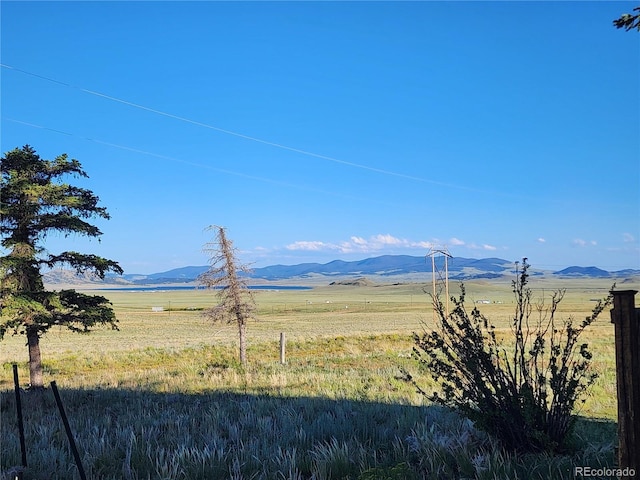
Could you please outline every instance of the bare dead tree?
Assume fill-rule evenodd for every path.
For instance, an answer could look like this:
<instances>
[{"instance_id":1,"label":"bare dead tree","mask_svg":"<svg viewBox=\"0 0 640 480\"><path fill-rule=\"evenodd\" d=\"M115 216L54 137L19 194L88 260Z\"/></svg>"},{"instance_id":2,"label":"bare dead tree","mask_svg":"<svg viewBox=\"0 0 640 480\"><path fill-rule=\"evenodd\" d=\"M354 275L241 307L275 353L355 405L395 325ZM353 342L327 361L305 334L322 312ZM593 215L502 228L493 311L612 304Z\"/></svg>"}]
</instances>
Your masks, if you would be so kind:
<instances>
[{"instance_id":1,"label":"bare dead tree","mask_svg":"<svg viewBox=\"0 0 640 480\"><path fill-rule=\"evenodd\" d=\"M198 277L199 282L209 288L216 288L218 296L219 303L215 306L204 311L203 315L214 322L237 323L239 336L239 353L241 365L246 365L247 361L246 348L246 326L249 319L254 318L255 306L255 299L245 280L241 277L241 273L250 273L249 266L239 263L232 241L227 238L224 227L212 225L208 229L216 232L214 241L206 244L203 250L210 256L210 269Z\"/></svg>"}]
</instances>

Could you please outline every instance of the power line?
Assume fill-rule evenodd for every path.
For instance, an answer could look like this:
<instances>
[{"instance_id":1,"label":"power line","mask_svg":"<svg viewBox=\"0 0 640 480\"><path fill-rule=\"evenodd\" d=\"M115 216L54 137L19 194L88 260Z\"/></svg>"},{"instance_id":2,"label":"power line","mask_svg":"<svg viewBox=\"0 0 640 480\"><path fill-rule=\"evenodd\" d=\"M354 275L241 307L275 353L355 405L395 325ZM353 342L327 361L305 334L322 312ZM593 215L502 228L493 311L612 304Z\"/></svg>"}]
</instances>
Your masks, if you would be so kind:
<instances>
[{"instance_id":1,"label":"power line","mask_svg":"<svg viewBox=\"0 0 640 480\"><path fill-rule=\"evenodd\" d=\"M393 177L449 188L498 197L508 198L529 201L541 199L525 195L508 193L503 191L488 190L433 180L418 176L410 175L339 159L278 143L225 129L206 123L153 108L96 91L85 88L6 64L0 63L1 67L53 83L91 95L179 121L250 141L311 157L351 167ZM550 203L561 203L552 199Z\"/></svg>"},{"instance_id":2,"label":"power line","mask_svg":"<svg viewBox=\"0 0 640 480\"><path fill-rule=\"evenodd\" d=\"M214 167L209 165L186 160L152 152L128 146L105 141L68 132L4 116L3 120L9 121L34 128L50 131L62 135L79 138L83 140L140 154L210 170L229 175L241 177L260 182L267 183L289 188L308 191L354 200L364 201L393 206L399 206L399 205L372 199L367 199L300 185L280 181L248 174L236 171Z\"/></svg>"},{"instance_id":3,"label":"power line","mask_svg":"<svg viewBox=\"0 0 640 480\"><path fill-rule=\"evenodd\" d=\"M459 186L447 184L419 177L377 168L324 155L266 140L240 133L218 127L202 122L142 105L116 97L81 87L5 64L0 64L0 66L9 69L47 81L81 91L85 93L109 100L166 117L194 125L259 143L301 154L357 168L363 169L382 174L423 182L431 183L444 186L459 188L467 188Z\"/></svg>"},{"instance_id":4,"label":"power line","mask_svg":"<svg viewBox=\"0 0 640 480\"><path fill-rule=\"evenodd\" d=\"M402 206L397 204L392 204L388 202L383 202L376 199L367 199L343 194L289 183L262 177L247 174L240 172L215 167L205 164L189 161L128 146L75 134L52 128L4 116L2 120L9 121L31 127L50 131L58 134L77 138L98 144L158 158L165 160L181 163L192 166L252 180L300 190L304 190L344 198L370 202L384 205L395 206ZM566 264L555 264L546 263L542 264L535 264L534 268L538 270L561 268L566 268ZM626 265L616 265L608 264L598 267L605 269L611 273L615 273L615 269L625 270L631 268Z\"/></svg>"},{"instance_id":5,"label":"power line","mask_svg":"<svg viewBox=\"0 0 640 480\"><path fill-rule=\"evenodd\" d=\"M424 178L369 166L354 162L347 161L297 148L225 129L209 124L153 108L96 91L88 89L6 64L0 63L1 67L63 86L80 91L84 93L102 98L138 109L200 127L247 140L311 157L351 167L389 176L456 189L488 194L512 197L516 196L498 192L488 191Z\"/></svg>"}]
</instances>

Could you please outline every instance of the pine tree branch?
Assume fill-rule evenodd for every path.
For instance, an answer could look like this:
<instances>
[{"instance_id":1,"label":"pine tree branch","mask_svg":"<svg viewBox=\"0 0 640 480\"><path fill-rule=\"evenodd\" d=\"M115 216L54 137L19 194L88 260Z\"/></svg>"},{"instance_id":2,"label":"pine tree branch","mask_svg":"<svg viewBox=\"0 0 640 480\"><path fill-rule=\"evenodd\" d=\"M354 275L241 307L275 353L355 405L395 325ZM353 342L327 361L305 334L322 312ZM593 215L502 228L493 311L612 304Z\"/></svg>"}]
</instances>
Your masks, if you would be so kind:
<instances>
[{"instance_id":1,"label":"pine tree branch","mask_svg":"<svg viewBox=\"0 0 640 480\"><path fill-rule=\"evenodd\" d=\"M51 268L59 264L66 264L75 269L77 273L81 273L86 270L90 270L97 274L103 280L106 273L110 271L122 275L124 272L117 262L110 260L91 254L83 254L76 252L71 251L65 252L58 255L50 255L48 259L42 262Z\"/></svg>"}]
</instances>

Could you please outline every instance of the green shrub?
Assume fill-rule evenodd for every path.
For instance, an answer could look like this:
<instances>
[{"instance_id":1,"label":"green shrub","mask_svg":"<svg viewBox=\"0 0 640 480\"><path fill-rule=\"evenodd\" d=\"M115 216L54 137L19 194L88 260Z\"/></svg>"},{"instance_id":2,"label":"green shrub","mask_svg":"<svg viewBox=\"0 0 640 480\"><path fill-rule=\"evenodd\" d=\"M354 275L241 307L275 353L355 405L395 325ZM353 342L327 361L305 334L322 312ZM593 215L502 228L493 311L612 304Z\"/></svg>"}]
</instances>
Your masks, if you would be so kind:
<instances>
[{"instance_id":1,"label":"green shrub","mask_svg":"<svg viewBox=\"0 0 640 480\"><path fill-rule=\"evenodd\" d=\"M441 386L443 391L427 394L408 373L407 379L413 382L419 392L438 403L455 409L476 423L478 427L497 437L508 451L559 452L566 450L574 422L573 410L576 403L598 376L589 369L592 356L586 343L577 343L583 332L611 302L611 295L597 303L591 314L576 327L571 317L560 322L557 318L558 307L566 290L557 290L551 296L549 305L542 299L534 302L528 283L528 266L526 257L512 284L516 303L516 310L511 326L512 342L507 344L497 336L495 327L476 307L469 313L465 307L465 290L462 284L459 298L451 297L454 308L448 316L440 299L436 297L433 301L438 317L438 329L418 335L414 333L414 355Z\"/></svg>"}]
</instances>

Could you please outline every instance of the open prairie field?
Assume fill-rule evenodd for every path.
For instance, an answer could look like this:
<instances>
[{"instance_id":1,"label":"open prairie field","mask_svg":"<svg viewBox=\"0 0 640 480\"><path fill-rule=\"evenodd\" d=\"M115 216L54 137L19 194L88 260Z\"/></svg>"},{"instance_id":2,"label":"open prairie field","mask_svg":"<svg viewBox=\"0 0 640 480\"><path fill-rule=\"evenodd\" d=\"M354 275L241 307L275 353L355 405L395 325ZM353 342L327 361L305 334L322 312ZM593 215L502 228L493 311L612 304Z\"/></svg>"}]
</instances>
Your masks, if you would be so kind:
<instances>
[{"instance_id":1,"label":"open prairie field","mask_svg":"<svg viewBox=\"0 0 640 480\"><path fill-rule=\"evenodd\" d=\"M249 343L278 342L280 332L284 332L290 341L307 341L321 337L396 334L401 337L433 327L433 316L428 284L393 284L367 287L341 286L321 286L306 290L260 290L255 292L258 310L257 320L248 326ZM41 342L45 361L62 356L139 350L148 348L163 349L179 349L234 344L238 334L234 325L210 324L202 315L202 310L216 303L215 292L195 288L187 290L158 290L138 291L104 290L93 292L107 297L112 302L119 321L119 331L96 328L90 335L77 335L63 329L52 329ZM581 319L591 311L597 299L605 297L611 285L602 280L550 281L531 280L535 296L548 299L555 288L567 288L567 293L560 307L561 316ZM475 305L500 328L507 329L514 310L514 302L510 284L506 282L485 281L466 283L466 298L470 308ZM7 336L1 345L0 360L4 362L27 361L23 338ZM590 333L594 340L614 332L607 314L601 317ZM451 283L450 294L459 295L459 285Z\"/></svg>"},{"instance_id":2,"label":"open prairie field","mask_svg":"<svg viewBox=\"0 0 640 480\"><path fill-rule=\"evenodd\" d=\"M88 336L52 329L41 342L46 383L56 379L89 477L104 479L259 479L573 478L573 466L614 467L616 400L613 330L607 310L584 336L594 353L593 367L600 375L580 411L574 451L562 456L512 456L468 422L427 402L399 377L402 368L414 373L427 391L436 387L411 357L411 333L434 327L430 299L421 283L372 286L318 286L308 290L257 290L258 320L248 325L249 367L243 368L237 363L237 329L232 325L212 325L200 315L203 309L216 303L215 293L204 290L139 291L99 291L113 302L121 330L97 329ZM23 395L29 466L24 479L79 478L50 391L40 398L28 393ZM20 463L11 366L17 362L22 383L28 383L27 351L22 337L8 337L0 344L2 408L2 473ZM559 316L583 319L612 286L605 280L551 281L531 279L534 295L548 297L555 288L568 288ZM468 307L474 303L507 335L514 305L510 282L467 282ZM279 333L287 335L286 365L279 364ZM449 293L457 295L459 288L453 283Z\"/></svg>"}]
</instances>

